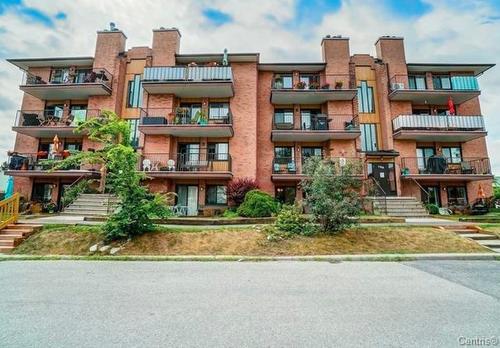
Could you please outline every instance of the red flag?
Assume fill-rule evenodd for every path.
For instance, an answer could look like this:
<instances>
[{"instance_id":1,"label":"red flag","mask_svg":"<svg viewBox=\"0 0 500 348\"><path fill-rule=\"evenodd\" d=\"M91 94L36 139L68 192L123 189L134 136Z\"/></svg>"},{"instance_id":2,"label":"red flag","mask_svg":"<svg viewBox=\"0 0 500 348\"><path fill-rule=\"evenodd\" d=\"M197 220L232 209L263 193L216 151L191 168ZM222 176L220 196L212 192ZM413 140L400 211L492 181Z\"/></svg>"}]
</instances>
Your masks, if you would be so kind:
<instances>
[{"instance_id":1,"label":"red flag","mask_svg":"<svg viewBox=\"0 0 500 348\"><path fill-rule=\"evenodd\" d=\"M455 115L455 107L452 99L451 96L450 96L448 100L448 106L450 115Z\"/></svg>"}]
</instances>

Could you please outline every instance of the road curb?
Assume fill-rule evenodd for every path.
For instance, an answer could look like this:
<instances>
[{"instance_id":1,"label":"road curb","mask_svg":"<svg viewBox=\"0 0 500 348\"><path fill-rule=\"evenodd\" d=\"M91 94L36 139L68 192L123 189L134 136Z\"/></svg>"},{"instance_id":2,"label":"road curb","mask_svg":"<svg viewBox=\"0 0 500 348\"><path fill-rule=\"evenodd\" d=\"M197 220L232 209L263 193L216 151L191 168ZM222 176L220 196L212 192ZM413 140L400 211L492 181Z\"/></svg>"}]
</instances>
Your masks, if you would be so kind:
<instances>
[{"instance_id":1,"label":"road curb","mask_svg":"<svg viewBox=\"0 0 500 348\"><path fill-rule=\"evenodd\" d=\"M214 255L198 256L194 255L164 256L120 255L111 256L107 255L92 255L84 256L74 255L16 255L0 254L0 261L33 261L70 260L93 261L213 261L217 262L226 261L249 262L286 261L299 261L303 262L308 261L338 262L349 261L376 261L397 262L401 261L434 260L493 260L500 261L500 255L493 253L457 253L455 254L376 254L346 255L327 255L305 256L249 256L227 255Z\"/></svg>"}]
</instances>

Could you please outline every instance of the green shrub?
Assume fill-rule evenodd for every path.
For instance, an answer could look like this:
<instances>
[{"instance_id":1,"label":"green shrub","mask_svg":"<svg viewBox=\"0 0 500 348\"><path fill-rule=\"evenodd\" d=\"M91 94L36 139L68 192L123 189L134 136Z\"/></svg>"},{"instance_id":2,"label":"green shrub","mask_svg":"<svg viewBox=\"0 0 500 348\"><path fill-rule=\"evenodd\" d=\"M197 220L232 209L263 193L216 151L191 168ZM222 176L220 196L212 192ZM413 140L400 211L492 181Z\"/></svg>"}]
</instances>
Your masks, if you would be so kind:
<instances>
[{"instance_id":1,"label":"green shrub","mask_svg":"<svg viewBox=\"0 0 500 348\"><path fill-rule=\"evenodd\" d=\"M426 208L429 213L429 214L436 215L434 214L439 214L439 207L435 204L428 204L427 203Z\"/></svg>"},{"instance_id":2,"label":"green shrub","mask_svg":"<svg viewBox=\"0 0 500 348\"><path fill-rule=\"evenodd\" d=\"M278 214L275 224L276 228L283 232L296 235L311 235L315 233L316 229L313 223L307 218L302 215L299 207L296 206L284 205Z\"/></svg>"},{"instance_id":3,"label":"green shrub","mask_svg":"<svg viewBox=\"0 0 500 348\"><path fill-rule=\"evenodd\" d=\"M252 190L247 192L244 200L237 210L237 212L240 216L247 217L269 217L278 212L279 208L278 204L273 197L266 193L262 191L258 190Z\"/></svg>"},{"instance_id":4,"label":"green shrub","mask_svg":"<svg viewBox=\"0 0 500 348\"><path fill-rule=\"evenodd\" d=\"M77 199L80 194L85 193L91 193L95 191L91 189L91 183L95 180L91 180L85 179L78 182L64 191L63 197L61 198L61 202L64 207L66 207L71 204Z\"/></svg>"},{"instance_id":5,"label":"green shrub","mask_svg":"<svg viewBox=\"0 0 500 348\"><path fill-rule=\"evenodd\" d=\"M223 212L222 217L227 218L234 218L239 217L237 211L229 209L228 209Z\"/></svg>"}]
</instances>

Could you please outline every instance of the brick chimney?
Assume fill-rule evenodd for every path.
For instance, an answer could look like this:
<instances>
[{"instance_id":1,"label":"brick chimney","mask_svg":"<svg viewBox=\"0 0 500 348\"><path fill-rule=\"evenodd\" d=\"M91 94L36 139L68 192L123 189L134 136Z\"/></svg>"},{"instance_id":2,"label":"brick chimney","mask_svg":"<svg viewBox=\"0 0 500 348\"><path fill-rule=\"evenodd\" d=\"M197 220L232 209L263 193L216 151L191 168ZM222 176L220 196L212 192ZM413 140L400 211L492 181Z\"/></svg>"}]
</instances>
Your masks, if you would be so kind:
<instances>
[{"instance_id":1,"label":"brick chimney","mask_svg":"<svg viewBox=\"0 0 500 348\"><path fill-rule=\"evenodd\" d=\"M152 66L174 66L176 62L175 59L175 54L179 53L180 46L180 42L181 34L177 28L170 28L168 29L162 28L158 29L154 29L153 32L152 55L153 53L152 62Z\"/></svg>"},{"instance_id":2,"label":"brick chimney","mask_svg":"<svg viewBox=\"0 0 500 348\"><path fill-rule=\"evenodd\" d=\"M404 40L402 37L388 36L381 36L375 44L376 48L377 58L381 59L385 63L387 63L388 67L389 77L391 78L396 75L407 75L407 69L404 46Z\"/></svg>"},{"instance_id":3,"label":"brick chimney","mask_svg":"<svg viewBox=\"0 0 500 348\"><path fill-rule=\"evenodd\" d=\"M349 65L350 59L349 38L340 36L329 36L324 37L321 43L323 60L326 64L325 72L326 76L326 83L330 84L333 89L337 81L342 81L344 88L349 88Z\"/></svg>"},{"instance_id":4,"label":"brick chimney","mask_svg":"<svg viewBox=\"0 0 500 348\"><path fill-rule=\"evenodd\" d=\"M98 31L94 59L94 68L104 68L114 75L115 73L115 63L119 54L125 51L127 38L124 33L113 26L113 30Z\"/></svg>"}]
</instances>

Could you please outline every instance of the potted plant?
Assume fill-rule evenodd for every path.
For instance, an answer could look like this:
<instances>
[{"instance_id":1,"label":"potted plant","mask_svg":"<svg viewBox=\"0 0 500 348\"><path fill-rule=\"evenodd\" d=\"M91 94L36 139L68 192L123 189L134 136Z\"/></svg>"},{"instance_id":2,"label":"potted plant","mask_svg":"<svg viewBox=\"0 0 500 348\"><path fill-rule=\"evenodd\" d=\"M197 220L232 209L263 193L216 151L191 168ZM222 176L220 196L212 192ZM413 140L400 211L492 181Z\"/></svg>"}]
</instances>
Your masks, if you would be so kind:
<instances>
[{"instance_id":1,"label":"potted plant","mask_svg":"<svg viewBox=\"0 0 500 348\"><path fill-rule=\"evenodd\" d=\"M402 176L406 176L410 174L410 169L406 167L401 170L401 174Z\"/></svg>"},{"instance_id":2,"label":"potted plant","mask_svg":"<svg viewBox=\"0 0 500 348\"><path fill-rule=\"evenodd\" d=\"M343 81L336 81L335 84L335 89L342 89L343 85Z\"/></svg>"},{"instance_id":3,"label":"potted plant","mask_svg":"<svg viewBox=\"0 0 500 348\"><path fill-rule=\"evenodd\" d=\"M319 85L320 86L318 82L312 82L311 84L310 82L309 89L319 89Z\"/></svg>"},{"instance_id":4,"label":"potted plant","mask_svg":"<svg viewBox=\"0 0 500 348\"><path fill-rule=\"evenodd\" d=\"M298 89L305 89L306 85L306 83L302 81L300 81L294 86Z\"/></svg>"},{"instance_id":5,"label":"potted plant","mask_svg":"<svg viewBox=\"0 0 500 348\"><path fill-rule=\"evenodd\" d=\"M326 90L330 89L330 86L327 82L325 85L324 83L321 87L321 89L325 89Z\"/></svg>"},{"instance_id":6,"label":"potted plant","mask_svg":"<svg viewBox=\"0 0 500 348\"><path fill-rule=\"evenodd\" d=\"M47 202L49 203L45 203L43 207L43 210L51 214L55 213L57 209L57 205L53 202Z\"/></svg>"}]
</instances>

